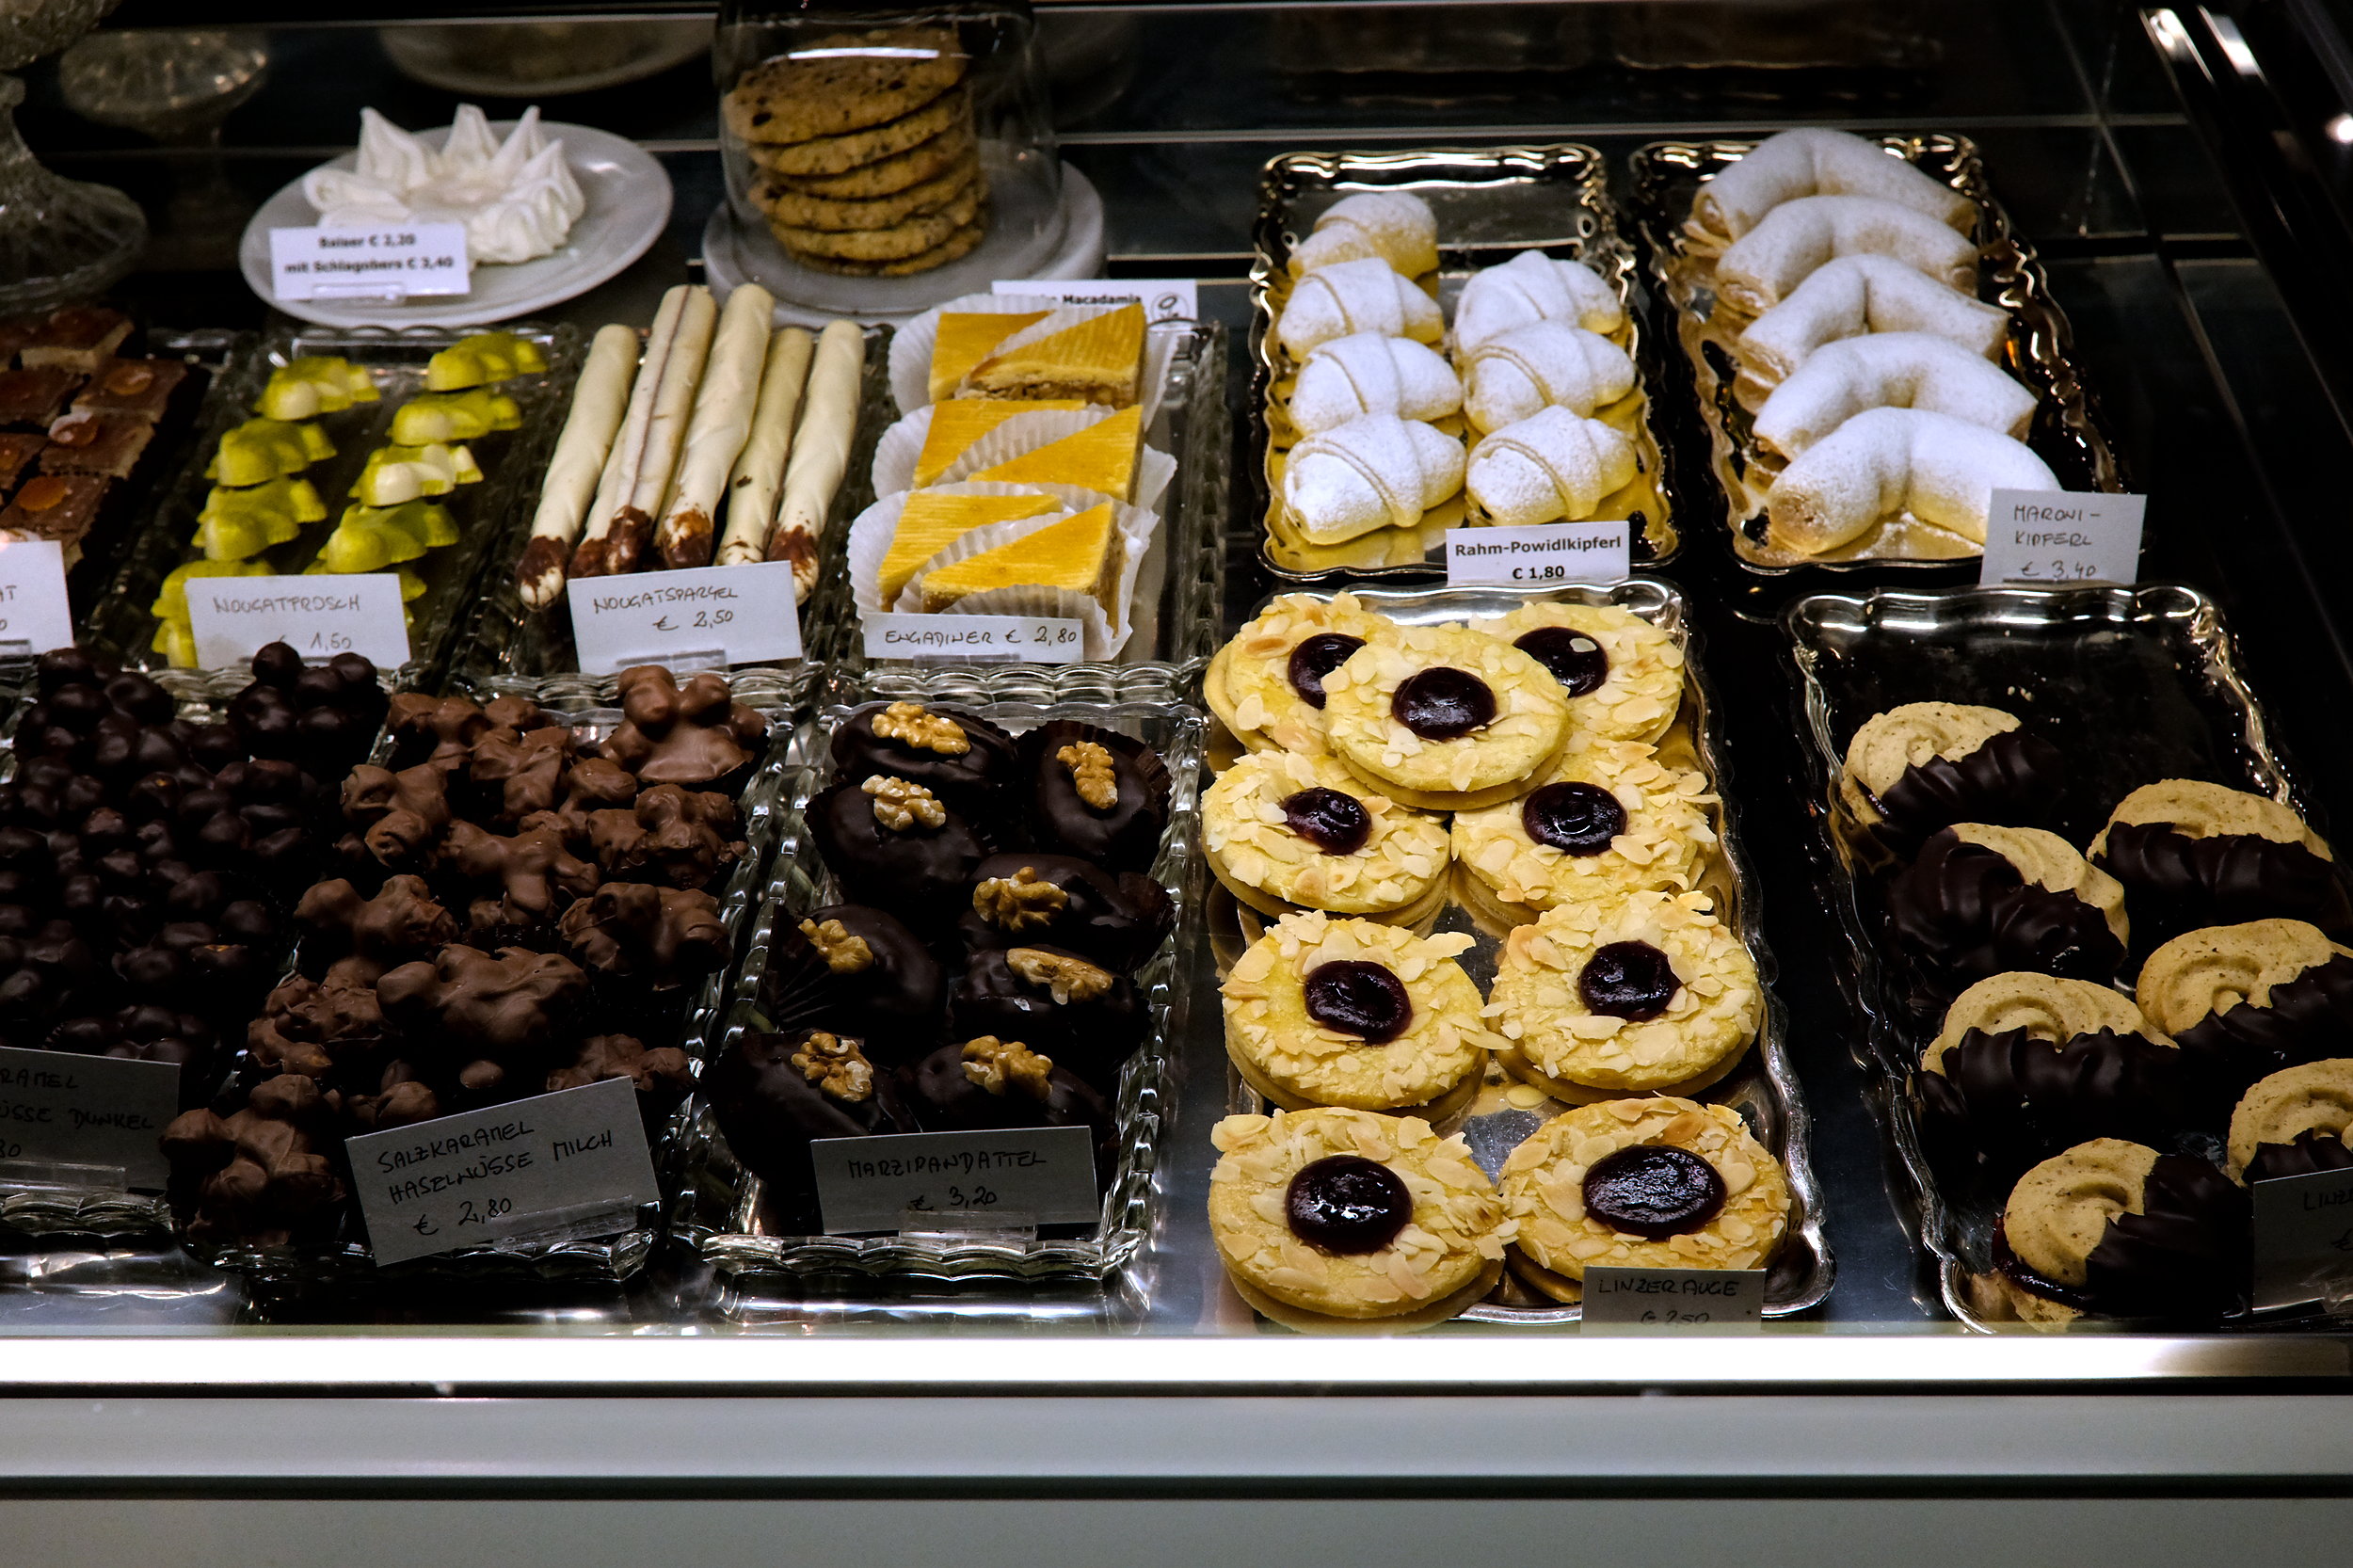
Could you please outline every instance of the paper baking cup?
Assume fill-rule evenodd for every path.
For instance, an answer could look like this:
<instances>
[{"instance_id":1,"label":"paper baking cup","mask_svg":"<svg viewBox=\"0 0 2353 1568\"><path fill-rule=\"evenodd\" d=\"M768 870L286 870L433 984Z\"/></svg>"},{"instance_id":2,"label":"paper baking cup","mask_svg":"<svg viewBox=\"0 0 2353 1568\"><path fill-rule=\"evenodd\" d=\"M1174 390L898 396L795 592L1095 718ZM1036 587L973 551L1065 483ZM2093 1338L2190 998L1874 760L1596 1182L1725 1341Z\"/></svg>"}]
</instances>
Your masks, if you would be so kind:
<instances>
[{"instance_id":1,"label":"paper baking cup","mask_svg":"<svg viewBox=\"0 0 2353 1568\"><path fill-rule=\"evenodd\" d=\"M1059 329L1054 317L1067 309L1060 300L1017 296L974 295L952 300L921 313L893 334L888 368L893 395L903 415L929 405L929 372L940 314L947 312L1013 313L1042 310L1051 312L1047 320L1007 340L1007 346L1041 334L1038 328ZM1143 376L1139 388L1144 427L1149 428L1160 406L1179 339L1194 329L1188 324L1169 323L1146 328Z\"/></svg>"},{"instance_id":2,"label":"paper baking cup","mask_svg":"<svg viewBox=\"0 0 2353 1568\"><path fill-rule=\"evenodd\" d=\"M1116 412L1106 408L1081 410L1044 409L1015 416L959 455L932 488L962 482L968 476L1089 427ZM929 431L932 410L928 406L894 423L879 438L872 472L872 488L878 496L913 488L914 472ZM1152 509L1176 475L1175 459L1146 444L1141 447L1128 504Z\"/></svg>"},{"instance_id":3,"label":"paper baking cup","mask_svg":"<svg viewBox=\"0 0 2353 1568\"><path fill-rule=\"evenodd\" d=\"M939 614L1032 616L1064 617L1081 621L1083 656L1090 663L1114 658L1130 635L1133 621L1131 602L1141 566L1161 520L1155 512L1114 504L1114 525L1122 537L1123 558L1112 600L1122 611L1115 624L1093 597L1068 590L1021 584L968 596ZM1044 516L984 526L968 533L923 564L911 578L893 609L920 614L923 578L929 572L1034 533L1061 519ZM975 486L975 490L1000 488Z\"/></svg>"},{"instance_id":4,"label":"paper baking cup","mask_svg":"<svg viewBox=\"0 0 2353 1568\"><path fill-rule=\"evenodd\" d=\"M853 520L845 550L855 605L863 613L887 610L879 592L879 573L912 490L885 495ZM968 482L929 488L935 492L954 495L1009 496L1045 493L1055 498L1060 509L1016 520L1016 524L1044 524L1112 499L1079 488L1049 485L1018 486L986 482ZM1000 528L1006 524L992 524L985 527Z\"/></svg>"}]
</instances>

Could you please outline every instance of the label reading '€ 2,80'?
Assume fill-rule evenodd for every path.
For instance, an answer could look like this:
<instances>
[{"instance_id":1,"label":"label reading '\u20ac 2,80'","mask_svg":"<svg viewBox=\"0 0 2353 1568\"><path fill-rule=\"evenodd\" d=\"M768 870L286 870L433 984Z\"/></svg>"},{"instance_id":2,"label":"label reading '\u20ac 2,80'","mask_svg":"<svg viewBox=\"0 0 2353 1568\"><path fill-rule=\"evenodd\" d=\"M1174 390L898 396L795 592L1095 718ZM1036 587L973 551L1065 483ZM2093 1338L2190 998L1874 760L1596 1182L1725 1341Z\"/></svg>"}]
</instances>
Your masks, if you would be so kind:
<instances>
[{"instance_id":1,"label":"label reading '\u20ac 2,80'","mask_svg":"<svg viewBox=\"0 0 2353 1568\"><path fill-rule=\"evenodd\" d=\"M185 586L200 666L210 669L245 664L260 648L278 641L291 646L307 663L323 663L344 652L358 652L384 670L396 670L408 661L410 650L398 576L390 572L257 577L194 578Z\"/></svg>"},{"instance_id":2,"label":"label reading '\u20ac 2,80'","mask_svg":"<svg viewBox=\"0 0 2353 1568\"><path fill-rule=\"evenodd\" d=\"M463 223L407 223L373 229L310 227L270 229L273 293L280 300L376 299L397 301L423 296L464 296L471 292L470 260Z\"/></svg>"},{"instance_id":3,"label":"label reading '\u20ac 2,80'","mask_svg":"<svg viewBox=\"0 0 2353 1568\"><path fill-rule=\"evenodd\" d=\"M1076 618L872 612L862 615L864 650L870 660L924 661L967 660L1057 664L1078 664L1084 659L1083 623Z\"/></svg>"},{"instance_id":4,"label":"label reading '\u20ac 2,80'","mask_svg":"<svg viewBox=\"0 0 2353 1568\"><path fill-rule=\"evenodd\" d=\"M609 675L643 664L662 664L677 669L794 660L803 656L792 563L779 561L572 580L567 597L582 672Z\"/></svg>"},{"instance_id":5,"label":"label reading '\u20ac 2,80'","mask_svg":"<svg viewBox=\"0 0 2353 1568\"><path fill-rule=\"evenodd\" d=\"M2102 492L2025 491L1994 489L1989 503L1987 541L1980 570L1980 585L2103 584L2128 585L2137 583L2147 497Z\"/></svg>"},{"instance_id":6,"label":"label reading '\u20ac 2,80'","mask_svg":"<svg viewBox=\"0 0 2353 1568\"><path fill-rule=\"evenodd\" d=\"M1582 1320L1586 1327L1647 1328L1714 1328L1760 1324L1764 1292L1765 1270L1692 1270L1597 1267L1586 1269L1583 1279Z\"/></svg>"},{"instance_id":7,"label":"label reading '\u20ac 2,80'","mask_svg":"<svg viewBox=\"0 0 2353 1568\"><path fill-rule=\"evenodd\" d=\"M1625 580L1630 573L1629 526L1625 520L1549 524L1525 527L1486 527L1449 529L1446 535L1449 586L1546 586L1574 583L1609 584Z\"/></svg>"}]
</instances>

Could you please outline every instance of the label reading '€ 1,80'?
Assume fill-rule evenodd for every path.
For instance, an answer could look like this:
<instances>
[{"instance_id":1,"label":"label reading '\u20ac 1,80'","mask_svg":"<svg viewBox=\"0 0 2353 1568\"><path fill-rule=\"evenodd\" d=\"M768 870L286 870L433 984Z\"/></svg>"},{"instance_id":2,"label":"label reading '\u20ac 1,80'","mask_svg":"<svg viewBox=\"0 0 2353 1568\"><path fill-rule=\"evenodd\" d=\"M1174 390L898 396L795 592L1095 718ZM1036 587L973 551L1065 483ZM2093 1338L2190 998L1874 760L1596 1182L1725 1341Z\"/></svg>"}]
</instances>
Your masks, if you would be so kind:
<instances>
[{"instance_id":1,"label":"label reading '\u20ac 1,80'","mask_svg":"<svg viewBox=\"0 0 2353 1568\"><path fill-rule=\"evenodd\" d=\"M280 300L377 299L396 301L423 296L464 296L471 292L470 260L463 223L407 223L374 229L307 227L269 230L273 292Z\"/></svg>"},{"instance_id":2,"label":"label reading '\u20ac 1,80'","mask_svg":"<svg viewBox=\"0 0 2353 1568\"><path fill-rule=\"evenodd\" d=\"M815 1140L809 1148L825 1234L892 1232L925 1226L935 1215L941 1228L1016 1228L1094 1221L1100 1211L1091 1131L1075 1127L948 1133L923 1133Z\"/></svg>"},{"instance_id":3,"label":"label reading '\u20ac 1,80'","mask_svg":"<svg viewBox=\"0 0 2353 1568\"><path fill-rule=\"evenodd\" d=\"M675 669L794 660L803 656L792 563L779 561L572 580L567 595L582 672L609 675L643 664L664 664Z\"/></svg>"},{"instance_id":4,"label":"label reading '\u20ac 1,80'","mask_svg":"<svg viewBox=\"0 0 2353 1568\"><path fill-rule=\"evenodd\" d=\"M1038 616L871 612L862 616L864 648L869 660L972 660L1055 664L1078 664L1084 659L1083 622L1073 618Z\"/></svg>"},{"instance_id":5,"label":"label reading '\u20ac 1,80'","mask_svg":"<svg viewBox=\"0 0 2353 1568\"><path fill-rule=\"evenodd\" d=\"M1987 541L1980 570L1980 585L2104 584L2129 585L2137 581L2146 496L2100 492L2026 491L1994 489L1989 503Z\"/></svg>"},{"instance_id":6,"label":"label reading '\u20ac 1,80'","mask_svg":"<svg viewBox=\"0 0 2353 1568\"><path fill-rule=\"evenodd\" d=\"M1581 1318L1585 1325L1633 1328L1720 1328L1729 1325L1759 1325L1763 1304L1765 1270L1694 1270L1593 1267L1584 1271Z\"/></svg>"},{"instance_id":7,"label":"label reading '\u20ac 1,80'","mask_svg":"<svg viewBox=\"0 0 2353 1568\"><path fill-rule=\"evenodd\" d=\"M119 1172L122 1188L161 1191L168 1174L158 1140L179 1109L181 1068L177 1064L116 1059L59 1051L0 1048L0 1162L84 1168L93 1174L75 1185L102 1185L98 1172Z\"/></svg>"},{"instance_id":8,"label":"label reading '\u20ac 1,80'","mask_svg":"<svg viewBox=\"0 0 2353 1568\"><path fill-rule=\"evenodd\" d=\"M385 670L396 670L408 662L410 650L398 576L391 572L261 577L194 578L187 583L186 594L200 666L210 669L245 664L262 647L279 641L293 647L307 663L322 663L346 651L361 654Z\"/></svg>"},{"instance_id":9,"label":"label reading '\u20ac 1,80'","mask_svg":"<svg viewBox=\"0 0 2353 1568\"><path fill-rule=\"evenodd\" d=\"M1546 524L1528 527L1486 527L1449 529L1446 535L1449 586L1545 586L1574 583L1613 584L1630 575L1629 526L1625 520Z\"/></svg>"}]
</instances>

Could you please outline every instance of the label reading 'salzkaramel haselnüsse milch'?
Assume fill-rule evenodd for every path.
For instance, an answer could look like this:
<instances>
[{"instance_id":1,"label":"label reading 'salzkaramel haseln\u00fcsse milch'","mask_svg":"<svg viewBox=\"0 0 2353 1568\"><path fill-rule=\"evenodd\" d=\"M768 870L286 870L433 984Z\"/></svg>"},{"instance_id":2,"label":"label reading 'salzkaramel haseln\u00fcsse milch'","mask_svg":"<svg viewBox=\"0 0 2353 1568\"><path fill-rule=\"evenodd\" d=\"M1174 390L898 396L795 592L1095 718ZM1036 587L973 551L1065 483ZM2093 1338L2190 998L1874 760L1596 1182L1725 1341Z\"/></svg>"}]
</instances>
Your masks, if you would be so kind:
<instances>
[{"instance_id":1,"label":"label reading 'salzkaramel haseln\u00fcsse milch'","mask_svg":"<svg viewBox=\"0 0 2353 1568\"><path fill-rule=\"evenodd\" d=\"M923 1229L1028 1229L1046 1224L1085 1223L1098 1218L1101 1202L1096 1176L1092 1133L1082 1127L944 1132L816 1140L809 1146L825 1233L856 1234Z\"/></svg>"},{"instance_id":2,"label":"label reading 'salzkaramel haseln\u00fcsse milch'","mask_svg":"<svg viewBox=\"0 0 2353 1568\"><path fill-rule=\"evenodd\" d=\"M46 1169L63 1185L162 1191L168 1174L158 1140L178 1111L182 1069L178 1064L14 1048L0 1049L0 1168L14 1167L16 1182L26 1179L25 1173ZM12 1179L0 1174L0 1187Z\"/></svg>"},{"instance_id":3,"label":"label reading 'salzkaramel haseln\u00fcsse milch'","mask_svg":"<svg viewBox=\"0 0 2353 1568\"><path fill-rule=\"evenodd\" d=\"M2025 491L1995 489L1989 504L1987 541L1980 570L1981 587L2013 584L2050 585L2100 583L2128 585L2137 583L2147 497L2100 492Z\"/></svg>"},{"instance_id":4,"label":"label reading 'salzkaramel haseln\u00fcsse milch'","mask_svg":"<svg viewBox=\"0 0 2353 1568\"><path fill-rule=\"evenodd\" d=\"M1446 532L1446 557L1449 587L1491 586L1537 587L1576 584L1610 584L1630 575L1629 524L1624 520L1545 524L1527 527L1481 527L1450 529Z\"/></svg>"},{"instance_id":5,"label":"label reading 'salzkaramel haseln\u00fcsse milch'","mask_svg":"<svg viewBox=\"0 0 2353 1568\"><path fill-rule=\"evenodd\" d=\"M2253 1305L2256 1309L2353 1299L2353 1170L2334 1170L2253 1182L2250 1188L2253 1210Z\"/></svg>"},{"instance_id":6,"label":"label reading 'salzkaramel haseln\u00fcsse milch'","mask_svg":"<svg viewBox=\"0 0 2353 1568\"><path fill-rule=\"evenodd\" d=\"M1584 1271L1581 1318L1585 1325L1628 1328L1719 1328L1760 1324L1764 1302L1765 1270L1691 1270L1594 1267Z\"/></svg>"}]
</instances>

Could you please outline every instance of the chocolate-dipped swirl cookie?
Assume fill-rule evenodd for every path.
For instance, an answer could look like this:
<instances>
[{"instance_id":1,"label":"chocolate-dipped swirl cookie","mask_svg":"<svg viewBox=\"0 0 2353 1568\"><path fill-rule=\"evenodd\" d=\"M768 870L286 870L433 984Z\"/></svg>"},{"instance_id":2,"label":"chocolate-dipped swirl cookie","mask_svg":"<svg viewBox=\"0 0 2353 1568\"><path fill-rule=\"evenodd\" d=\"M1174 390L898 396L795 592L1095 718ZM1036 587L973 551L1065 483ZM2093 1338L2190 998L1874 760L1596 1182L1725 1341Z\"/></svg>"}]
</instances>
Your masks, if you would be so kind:
<instances>
[{"instance_id":1,"label":"chocolate-dipped swirl cookie","mask_svg":"<svg viewBox=\"0 0 2353 1568\"><path fill-rule=\"evenodd\" d=\"M2171 779L2142 787L2121 801L2088 853L2090 859L2124 885L2141 950L2146 951L2186 930L2278 917L2304 920L2341 935L2353 927L2353 913L2329 845L2290 808L2265 797L2201 781Z\"/></svg>"},{"instance_id":2,"label":"chocolate-dipped swirl cookie","mask_svg":"<svg viewBox=\"0 0 2353 1568\"><path fill-rule=\"evenodd\" d=\"M2227 1149L2228 1170L2241 1183L2353 1168L2353 1148L2346 1137L2353 1129L2353 1058L2333 1058L2288 1068L2261 1080L2242 1097L2232 1116Z\"/></svg>"},{"instance_id":3,"label":"chocolate-dipped swirl cookie","mask_svg":"<svg viewBox=\"0 0 2353 1568\"><path fill-rule=\"evenodd\" d=\"M1991 1293L2026 1321L2063 1321L2081 1315L2171 1320L2213 1318L2244 1304L2249 1271L2249 1214L2247 1196L2216 1164L2188 1155L2163 1155L2142 1144L2105 1138L2083 1143L2036 1165L2015 1185L1997 1231Z\"/></svg>"},{"instance_id":4,"label":"chocolate-dipped swirl cookie","mask_svg":"<svg viewBox=\"0 0 2353 1568\"><path fill-rule=\"evenodd\" d=\"M2142 1012L2176 1042L2213 1122L2254 1080L2285 1067L2327 1058L2353 1055L2353 950L2334 943L2315 926L2295 920L2266 920L2188 932L2164 944L2143 964L2136 990Z\"/></svg>"},{"instance_id":5,"label":"chocolate-dipped swirl cookie","mask_svg":"<svg viewBox=\"0 0 2353 1568\"><path fill-rule=\"evenodd\" d=\"M1961 821L2021 825L2047 818L2063 784L2063 764L2057 747L2020 728L2017 717L1999 709L1938 702L1905 704L1866 720L1848 744L1839 780L1839 798L1853 820L1900 854L1938 829Z\"/></svg>"},{"instance_id":6,"label":"chocolate-dipped swirl cookie","mask_svg":"<svg viewBox=\"0 0 2353 1568\"><path fill-rule=\"evenodd\" d=\"M1920 1000L1941 999L1983 977L2012 970L2026 970L2100 982L2113 976L2123 960L2128 934L2121 888L2052 832L1965 822L1940 829L1928 840L1912 866L1893 879L1886 891L1887 916L1919 979Z\"/></svg>"}]
</instances>

